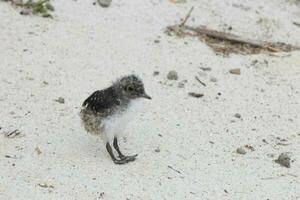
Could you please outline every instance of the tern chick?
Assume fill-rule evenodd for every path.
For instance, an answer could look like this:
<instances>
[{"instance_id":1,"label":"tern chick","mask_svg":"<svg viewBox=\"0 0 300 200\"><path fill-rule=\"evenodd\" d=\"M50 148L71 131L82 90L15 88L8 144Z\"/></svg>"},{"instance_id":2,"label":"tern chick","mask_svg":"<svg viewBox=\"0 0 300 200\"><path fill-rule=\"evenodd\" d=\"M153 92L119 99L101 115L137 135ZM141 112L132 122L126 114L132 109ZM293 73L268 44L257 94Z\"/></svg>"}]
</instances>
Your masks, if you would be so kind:
<instances>
[{"instance_id":1,"label":"tern chick","mask_svg":"<svg viewBox=\"0 0 300 200\"><path fill-rule=\"evenodd\" d=\"M120 151L118 143L118 136L124 129L131 118L138 114L136 107L141 98L151 99L151 97L146 94L142 80L137 76L132 74L122 77L112 84L112 86L102 90L98 90L93 93L83 102L81 112L80 110L80 115L83 125L87 132L92 134L101 136L106 145L106 148L111 158L115 164L124 164L135 160L137 155L130 156L126 156ZM118 159L114 154L110 144L112 142L114 147L118 154Z\"/></svg>"}]
</instances>

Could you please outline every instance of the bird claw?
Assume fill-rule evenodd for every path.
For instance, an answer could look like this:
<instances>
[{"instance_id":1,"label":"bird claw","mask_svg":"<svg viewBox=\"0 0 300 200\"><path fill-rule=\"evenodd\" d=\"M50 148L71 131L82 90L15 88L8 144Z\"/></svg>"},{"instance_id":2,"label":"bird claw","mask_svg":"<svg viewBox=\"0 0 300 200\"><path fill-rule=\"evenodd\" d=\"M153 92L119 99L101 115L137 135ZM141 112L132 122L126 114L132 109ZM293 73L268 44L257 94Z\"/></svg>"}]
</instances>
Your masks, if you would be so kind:
<instances>
[{"instance_id":1,"label":"bird claw","mask_svg":"<svg viewBox=\"0 0 300 200\"><path fill-rule=\"evenodd\" d=\"M126 160L114 160L113 162L116 164L120 165L128 163L128 161Z\"/></svg>"},{"instance_id":2,"label":"bird claw","mask_svg":"<svg viewBox=\"0 0 300 200\"><path fill-rule=\"evenodd\" d=\"M136 160L137 154L136 155L130 156L125 156L125 158L124 159L130 162Z\"/></svg>"},{"instance_id":3,"label":"bird claw","mask_svg":"<svg viewBox=\"0 0 300 200\"><path fill-rule=\"evenodd\" d=\"M134 161L138 155L139 154L134 154L136 155L129 156L125 156L119 157L121 160Z\"/></svg>"},{"instance_id":4,"label":"bird claw","mask_svg":"<svg viewBox=\"0 0 300 200\"><path fill-rule=\"evenodd\" d=\"M120 160L114 160L115 165L116 164L121 164L119 165L124 164L134 161L135 161L138 154L136 154L132 156L124 156L120 157Z\"/></svg>"}]
</instances>

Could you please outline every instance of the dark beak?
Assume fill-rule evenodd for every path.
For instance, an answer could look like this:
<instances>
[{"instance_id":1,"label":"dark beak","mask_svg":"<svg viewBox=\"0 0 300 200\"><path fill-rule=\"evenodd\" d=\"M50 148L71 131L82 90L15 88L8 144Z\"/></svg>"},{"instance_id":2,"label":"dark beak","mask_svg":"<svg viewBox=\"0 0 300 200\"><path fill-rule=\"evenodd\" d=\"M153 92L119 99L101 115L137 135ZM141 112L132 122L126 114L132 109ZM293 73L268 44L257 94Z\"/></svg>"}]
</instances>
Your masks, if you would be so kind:
<instances>
[{"instance_id":1,"label":"dark beak","mask_svg":"<svg viewBox=\"0 0 300 200\"><path fill-rule=\"evenodd\" d=\"M152 98L148 95L145 93L140 97L145 98L151 100Z\"/></svg>"}]
</instances>

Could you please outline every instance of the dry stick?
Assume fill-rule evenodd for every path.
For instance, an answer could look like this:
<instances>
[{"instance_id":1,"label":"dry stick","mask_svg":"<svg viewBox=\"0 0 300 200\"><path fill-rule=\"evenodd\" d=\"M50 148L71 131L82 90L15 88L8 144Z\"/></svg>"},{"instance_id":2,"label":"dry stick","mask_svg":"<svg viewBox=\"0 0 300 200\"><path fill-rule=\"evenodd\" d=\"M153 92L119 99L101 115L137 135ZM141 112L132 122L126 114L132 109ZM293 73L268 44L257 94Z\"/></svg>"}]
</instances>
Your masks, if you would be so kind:
<instances>
[{"instance_id":1,"label":"dry stick","mask_svg":"<svg viewBox=\"0 0 300 200\"><path fill-rule=\"evenodd\" d=\"M248 44L255 47L265 48L273 52L279 52L280 50L280 49L270 46L271 45L265 42L261 42L250 39L245 38L241 38L240 36L229 33L221 32L207 29L205 26L201 26L196 28L189 26L183 26L188 30L190 30L195 32L199 34L203 34L217 39L240 43L244 44Z\"/></svg>"},{"instance_id":2,"label":"dry stick","mask_svg":"<svg viewBox=\"0 0 300 200\"><path fill-rule=\"evenodd\" d=\"M293 24L299 27L300 27L300 23L296 22L293 22Z\"/></svg>"},{"instance_id":3,"label":"dry stick","mask_svg":"<svg viewBox=\"0 0 300 200\"><path fill-rule=\"evenodd\" d=\"M181 172L180 171L173 168L172 166L168 165L168 169L169 168L178 173L181 174Z\"/></svg>"},{"instance_id":4,"label":"dry stick","mask_svg":"<svg viewBox=\"0 0 300 200\"><path fill-rule=\"evenodd\" d=\"M200 80L196 75L195 78L198 82L204 86L206 86L206 84Z\"/></svg>"},{"instance_id":5,"label":"dry stick","mask_svg":"<svg viewBox=\"0 0 300 200\"><path fill-rule=\"evenodd\" d=\"M280 49L276 48L277 47L272 46L272 43L258 41L250 39L245 38L241 38L240 36L229 33L221 32L207 29L205 26L201 26L196 28L190 26L186 26L185 24L189 18L194 8L195 7L192 7L182 22L178 26L185 29L193 31L198 34L202 34L221 40L225 40L233 42L241 43L242 44L246 44L264 49L266 49L272 52L280 52ZM292 23L300 27L300 23L294 22ZM294 48L299 50L300 48L300 47L296 46L294 46Z\"/></svg>"},{"instance_id":6,"label":"dry stick","mask_svg":"<svg viewBox=\"0 0 300 200\"><path fill-rule=\"evenodd\" d=\"M11 137L14 133L16 137L18 135L20 134L20 131L17 129L11 132L6 134L6 137Z\"/></svg>"},{"instance_id":7,"label":"dry stick","mask_svg":"<svg viewBox=\"0 0 300 200\"><path fill-rule=\"evenodd\" d=\"M287 176L291 176L296 178L299 176L292 174L288 173L286 174L282 174L278 176L270 177L264 177L260 179L262 180L266 180L277 179L281 177Z\"/></svg>"},{"instance_id":8,"label":"dry stick","mask_svg":"<svg viewBox=\"0 0 300 200\"><path fill-rule=\"evenodd\" d=\"M181 27L185 25L185 24L189 18L194 8L195 7L191 7L190 11L188 13L182 22L182 23L179 24L180 27L181 25Z\"/></svg>"}]
</instances>

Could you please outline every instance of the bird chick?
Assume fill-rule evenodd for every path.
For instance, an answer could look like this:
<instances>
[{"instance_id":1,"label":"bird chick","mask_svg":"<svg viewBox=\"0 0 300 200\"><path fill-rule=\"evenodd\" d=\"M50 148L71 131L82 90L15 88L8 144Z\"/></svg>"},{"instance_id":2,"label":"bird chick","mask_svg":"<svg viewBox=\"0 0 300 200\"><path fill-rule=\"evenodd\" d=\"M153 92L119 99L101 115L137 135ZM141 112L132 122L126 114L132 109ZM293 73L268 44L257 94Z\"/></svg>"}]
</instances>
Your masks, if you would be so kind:
<instances>
[{"instance_id":1,"label":"bird chick","mask_svg":"<svg viewBox=\"0 0 300 200\"><path fill-rule=\"evenodd\" d=\"M106 145L106 148L111 158L115 164L124 164L135 160L137 155L130 156L126 156L120 151L118 143L118 137L124 129L133 116L137 114L135 104L137 104L141 98L151 99L151 97L146 94L142 80L137 76L132 74L122 77L113 83L112 86L102 90L98 90L93 93L83 102L81 112L80 110L80 115L83 125L87 132L101 137L104 141ZM117 152L119 159L116 158L110 144L113 141L113 146Z\"/></svg>"}]
</instances>

